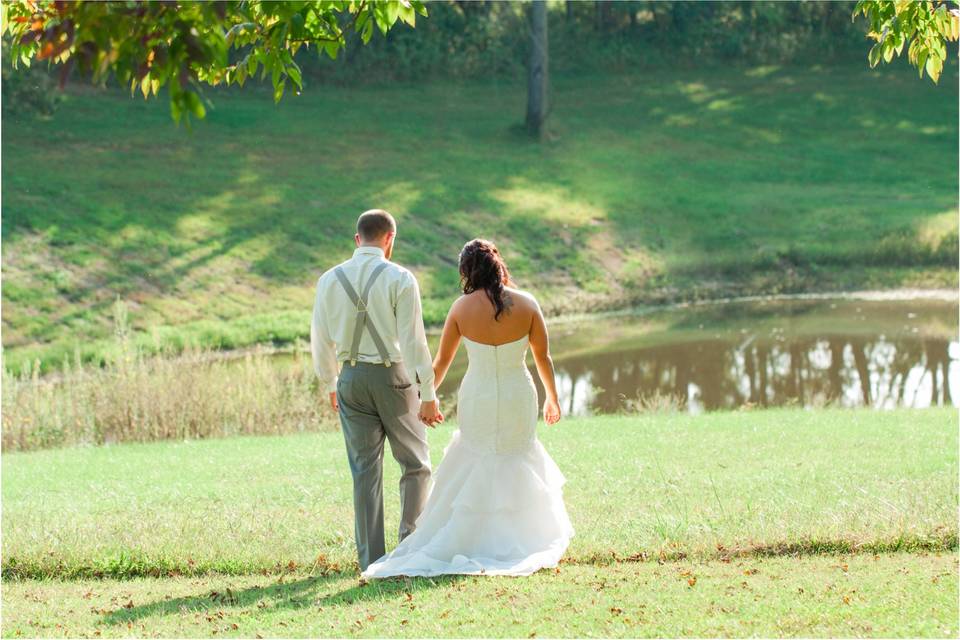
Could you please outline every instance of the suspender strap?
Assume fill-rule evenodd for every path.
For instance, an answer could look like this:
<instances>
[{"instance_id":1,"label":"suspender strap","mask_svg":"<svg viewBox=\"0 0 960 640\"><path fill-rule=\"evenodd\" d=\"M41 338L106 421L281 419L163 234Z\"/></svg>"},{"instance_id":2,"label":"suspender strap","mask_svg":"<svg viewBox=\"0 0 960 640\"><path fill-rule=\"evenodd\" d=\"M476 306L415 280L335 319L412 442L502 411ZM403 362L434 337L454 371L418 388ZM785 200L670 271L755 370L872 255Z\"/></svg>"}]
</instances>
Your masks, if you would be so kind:
<instances>
[{"instance_id":1,"label":"suspender strap","mask_svg":"<svg viewBox=\"0 0 960 640\"><path fill-rule=\"evenodd\" d=\"M349 357L351 365L355 365L358 357L360 342L364 329L368 330L372 339L385 366L390 367L389 353L379 333L372 322L368 320L367 308L368 296L373 284L379 275L390 265L386 262L382 262L374 269L363 288L362 296L358 294L340 267L334 269L335 274L356 309L356 320Z\"/></svg>"}]
</instances>

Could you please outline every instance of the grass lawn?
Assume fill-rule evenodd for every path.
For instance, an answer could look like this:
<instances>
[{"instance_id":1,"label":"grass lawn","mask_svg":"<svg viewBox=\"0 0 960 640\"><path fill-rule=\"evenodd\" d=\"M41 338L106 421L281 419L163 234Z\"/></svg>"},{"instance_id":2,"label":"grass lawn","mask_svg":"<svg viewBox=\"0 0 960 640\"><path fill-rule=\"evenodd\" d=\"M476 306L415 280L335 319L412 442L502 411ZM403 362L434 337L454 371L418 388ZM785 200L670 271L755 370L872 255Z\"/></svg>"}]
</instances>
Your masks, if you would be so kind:
<instances>
[{"instance_id":1,"label":"grass lawn","mask_svg":"<svg viewBox=\"0 0 960 640\"><path fill-rule=\"evenodd\" d=\"M921 636L957 635L957 583L958 435L954 408L881 412L866 410L770 410L688 415L663 414L575 419L541 430L541 438L566 475L565 499L577 532L560 569L526 579L461 577L358 583L353 548L350 482L340 433L119 445L4 454L2 460L3 636L430 636ZM386 463L387 527L394 531L398 521L397 466ZM453 428L449 424L429 433L436 462Z\"/></svg>"},{"instance_id":2,"label":"grass lawn","mask_svg":"<svg viewBox=\"0 0 960 640\"><path fill-rule=\"evenodd\" d=\"M541 439L568 478L564 498L577 532L566 557L574 563L587 564L629 558L705 560L728 557L820 553L956 550L957 545L958 475L956 411L952 408L885 412L841 410L783 410L718 413L696 417L674 414L568 420L553 428L541 427ZM165 442L4 454L2 461L2 564L4 578L109 577L252 573L297 570L351 571L355 566L351 487L342 438L338 432L278 437L253 437L187 442ZM393 532L398 524L397 464L386 463L386 527ZM437 462L453 428L446 426L431 432L432 455Z\"/></svg>"},{"instance_id":3,"label":"grass lawn","mask_svg":"<svg viewBox=\"0 0 960 640\"><path fill-rule=\"evenodd\" d=\"M3 591L3 637L154 637L575 637L783 637L956 637L958 630L957 556L953 553L752 558L721 562L622 563L610 565L561 565L559 572L542 572L529 578L448 578L386 581L359 586L355 576L294 573L283 576L208 576L199 578L6 582Z\"/></svg>"},{"instance_id":4,"label":"grass lawn","mask_svg":"<svg viewBox=\"0 0 960 640\"><path fill-rule=\"evenodd\" d=\"M2 148L3 342L6 365L15 368L37 357L54 364L78 347L85 358L107 351L115 297L126 299L143 343L177 345L189 340L226 348L261 342L287 343L306 336L314 277L351 253L351 230L357 213L373 205L389 208L401 221L396 258L414 269L422 284L427 322L439 323L457 289L456 254L463 241L480 234L499 242L519 283L537 293L551 314L639 302L741 293L905 286L956 287L957 82L949 76L938 86L919 81L912 69L869 70L863 64L834 68L776 68L649 71L627 76L554 78L552 124L556 138L536 145L511 130L523 113L524 89L521 83L395 85L352 89L315 86L275 107L267 93L253 89L213 94L216 108L191 130L172 125L166 103L76 88L52 121L5 114ZM55 169L56 179L37 179L42 169Z\"/></svg>"}]
</instances>

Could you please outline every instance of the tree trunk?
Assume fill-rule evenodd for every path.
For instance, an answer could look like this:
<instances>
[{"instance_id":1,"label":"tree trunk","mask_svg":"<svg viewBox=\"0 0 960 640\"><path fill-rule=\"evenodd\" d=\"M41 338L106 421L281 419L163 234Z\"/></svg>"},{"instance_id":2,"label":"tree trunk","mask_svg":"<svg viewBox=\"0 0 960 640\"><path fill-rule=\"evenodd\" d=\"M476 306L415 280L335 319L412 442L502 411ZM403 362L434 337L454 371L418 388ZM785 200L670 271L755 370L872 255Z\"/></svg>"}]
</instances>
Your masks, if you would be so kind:
<instances>
[{"instance_id":1,"label":"tree trunk","mask_svg":"<svg viewBox=\"0 0 960 640\"><path fill-rule=\"evenodd\" d=\"M530 39L530 56L528 70L528 100L526 120L526 126L530 133L538 137L543 137L548 110L548 40L546 4L545 0L534 0L532 4Z\"/></svg>"},{"instance_id":2,"label":"tree trunk","mask_svg":"<svg viewBox=\"0 0 960 640\"><path fill-rule=\"evenodd\" d=\"M605 33L609 27L610 21L610 12L612 4L610 0L596 0L594 3L594 12L595 30L599 33Z\"/></svg>"},{"instance_id":3,"label":"tree trunk","mask_svg":"<svg viewBox=\"0 0 960 640\"><path fill-rule=\"evenodd\" d=\"M565 6L566 10L566 19L567 23L573 22L574 12L574 0L566 0Z\"/></svg>"}]
</instances>

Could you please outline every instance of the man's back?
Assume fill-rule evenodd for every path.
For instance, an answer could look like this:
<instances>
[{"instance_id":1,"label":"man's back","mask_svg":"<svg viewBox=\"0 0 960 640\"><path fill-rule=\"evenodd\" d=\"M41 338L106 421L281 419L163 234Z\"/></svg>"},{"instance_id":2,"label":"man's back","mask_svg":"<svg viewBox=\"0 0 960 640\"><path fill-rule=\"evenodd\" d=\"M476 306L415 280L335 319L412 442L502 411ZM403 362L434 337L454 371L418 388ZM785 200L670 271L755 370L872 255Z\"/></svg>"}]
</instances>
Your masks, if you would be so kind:
<instances>
[{"instance_id":1,"label":"man's back","mask_svg":"<svg viewBox=\"0 0 960 640\"><path fill-rule=\"evenodd\" d=\"M421 400L434 400L432 363L423 326L419 289L415 278L408 270L387 260L381 248L368 246L357 247L351 259L324 273L318 281L311 335L315 367L318 376L330 392L335 389L338 364L351 359L351 348L357 328L357 307L334 271L340 269L358 296L366 293L366 321L383 341L390 363L404 363L411 377L420 382ZM361 331L356 357L358 362L377 363L384 362L372 332L368 329ZM377 266L386 265L367 291L367 285Z\"/></svg>"},{"instance_id":2,"label":"man's back","mask_svg":"<svg viewBox=\"0 0 960 640\"><path fill-rule=\"evenodd\" d=\"M358 247L351 259L324 274L318 281L311 327L311 346L315 370L340 418L354 485L355 536L361 570L384 554L382 471L384 444L389 439L391 452L402 468L400 540L413 531L429 492L431 471L425 425L442 419L436 404L432 361L426 341L418 287L412 273L390 262L397 225L390 213L373 209L359 216L355 241Z\"/></svg>"}]
</instances>

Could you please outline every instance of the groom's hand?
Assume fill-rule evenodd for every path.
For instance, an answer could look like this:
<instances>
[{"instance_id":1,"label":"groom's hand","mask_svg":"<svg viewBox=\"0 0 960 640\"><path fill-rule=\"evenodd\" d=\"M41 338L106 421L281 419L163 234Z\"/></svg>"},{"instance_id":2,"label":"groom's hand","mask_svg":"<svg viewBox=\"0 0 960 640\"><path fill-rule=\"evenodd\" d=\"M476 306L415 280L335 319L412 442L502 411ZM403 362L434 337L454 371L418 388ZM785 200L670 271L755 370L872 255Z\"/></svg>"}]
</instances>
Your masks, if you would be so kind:
<instances>
[{"instance_id":1,"label":"groom's hand","mask_svg":"<svg viewBox=\"0 0 960 640\"><path fill-rule=\"evenodd\" d=\"M331 407L334 411L338 411L337 393L335 391L329 393L329 398Z\"/></svg>"},{"instance_id":2,"label":"groom's hand","mask_svg":"<svg viewBox=\"0 0 960 640\"><path fill-rule=\"evenodd\" d=\"M438 401L435 400L431 401L421 401L420 408L418 415L419 419L427 425L434 428L437 423L442 423L444 418L439 409Z\"/></svg>"}]
</instances>

